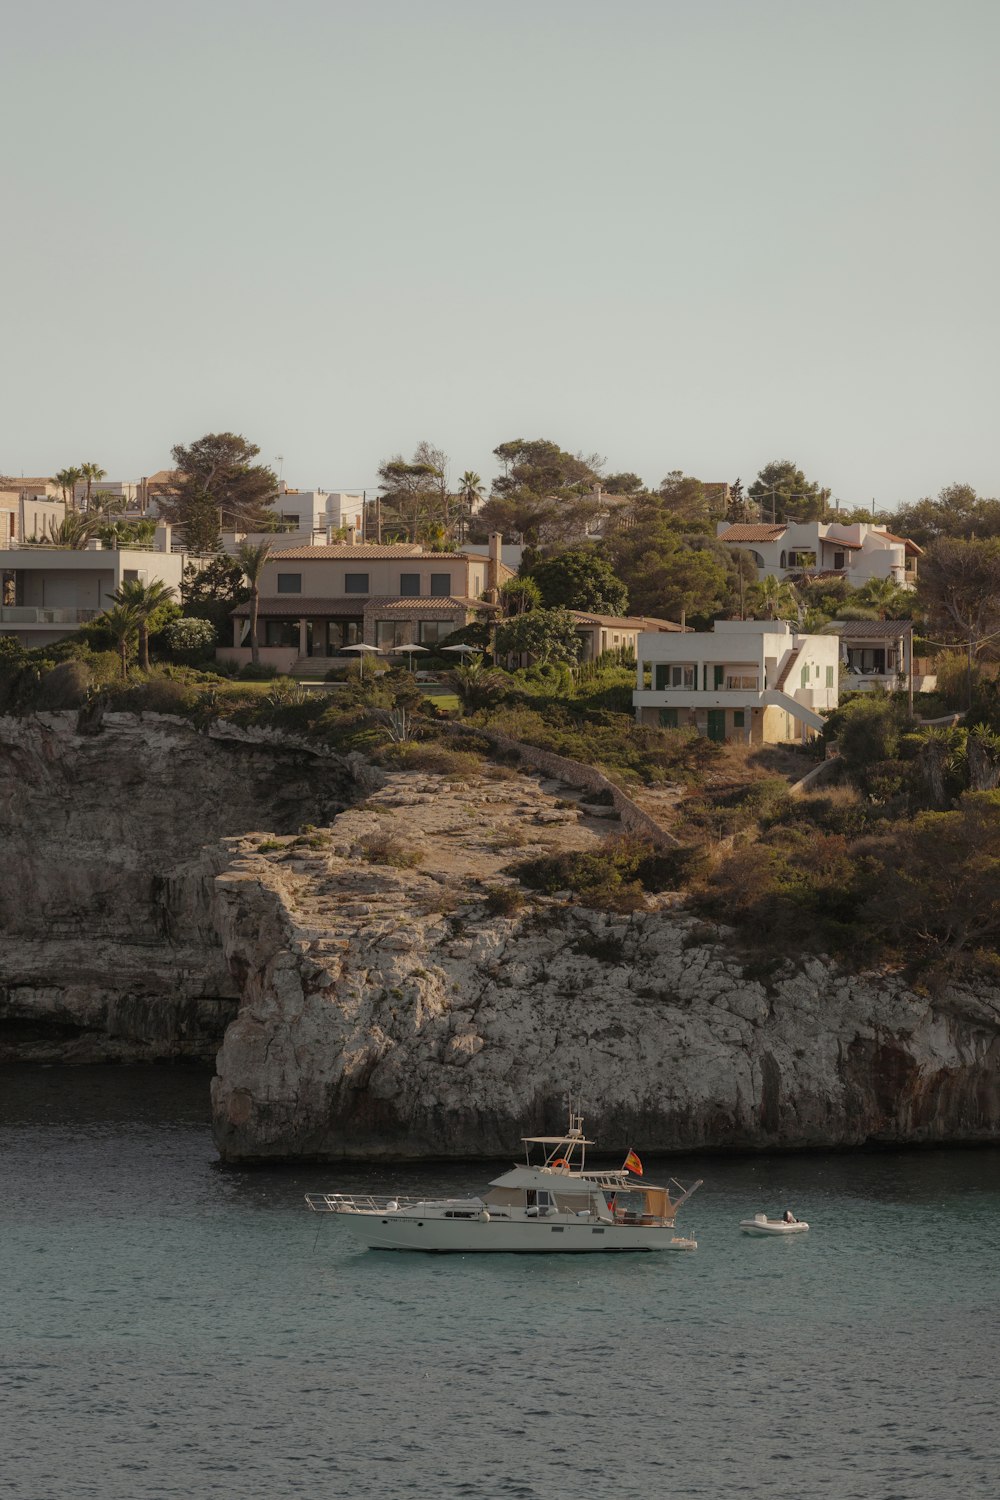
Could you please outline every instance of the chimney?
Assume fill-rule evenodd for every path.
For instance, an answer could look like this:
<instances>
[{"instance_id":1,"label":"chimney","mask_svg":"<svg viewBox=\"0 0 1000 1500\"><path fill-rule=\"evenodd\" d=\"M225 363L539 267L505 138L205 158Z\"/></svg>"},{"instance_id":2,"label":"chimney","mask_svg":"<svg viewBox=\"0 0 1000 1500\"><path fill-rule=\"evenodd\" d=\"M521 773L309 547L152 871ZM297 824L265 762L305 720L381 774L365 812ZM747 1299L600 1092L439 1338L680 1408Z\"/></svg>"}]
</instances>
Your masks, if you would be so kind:
<instances>
[{"instance_id":1,"label":"chimney","mask_svg":"<svg viewBox=\"0 0 1000 1500\"><path fill-rule=\"evenodd\" d=\"M355 547L357 534L356 527L352 525L347 528L347 545Z\"/></svg>"},{"instance_id":2,"label":"chimney","mask_svg":"<svg viewBox=\"0 0 1000 1500\"><path fill-rule=\"evenodd\" d=\"M495 591L499 589L499 569L502 558L502 550L503 534L499 532L491 532L489 538L489 550L486 582L487 588Z\"/></svg>"}]
</instances>

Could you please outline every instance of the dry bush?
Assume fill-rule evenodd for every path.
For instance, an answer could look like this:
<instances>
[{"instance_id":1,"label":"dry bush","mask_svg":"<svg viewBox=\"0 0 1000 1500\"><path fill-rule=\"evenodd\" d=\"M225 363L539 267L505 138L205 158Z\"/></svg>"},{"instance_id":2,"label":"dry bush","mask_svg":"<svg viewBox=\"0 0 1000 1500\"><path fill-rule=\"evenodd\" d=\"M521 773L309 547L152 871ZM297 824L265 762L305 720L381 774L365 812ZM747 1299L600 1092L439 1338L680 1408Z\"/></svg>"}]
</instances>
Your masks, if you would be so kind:
<instances>
[{"instance_id":1,"label":"dry bush","mask_svg":"<svg viewBox=\"0 0 1000 1500\"><path fill-rule=\"evenodd\" d=\"M394 834L379 832L369 835L359 841L359 846L365 859L370 863L404 869L417 867L426 858L426 851L409 844Z\"/></svg>"},{"instance_id":2,"label":"dry bush","mask_svg":"<svg viewBox=\"0 0 1000 1500\"><path fill-rule=\"evenodd\" d=\"M92 681L92 674L87 664L81 660L70 659L60 663L44 674L37 686L35 694L35 707L42 711L53 711L76 708L85 703Z\"/></svg>"},{"instance_id":3,"label":"dry bush","mask_svg":"<svg viewBox=\"0 0 1000 1500\"><path fill-rule=\"evenodd\" d=\"M406 741L383 746L374 757L380 765L392 770L415 770L437 775L456 781L468 781L479 777L483 770L483 762L478 756L467 751L457 751L433 741L427 742Z\"/></svg>"},{"instance_id":4,"label":"dry bush","mask_svg":"<svg viewBox=\"0 0 1000 1500\"><path fill-rule=\"evenodd\" d=\"M517 887L507 886L493 886L486 891L484 903L486 910L490 915L503 916L513 916L524 906L526 898L523 893Z\"/></svg>"}]
</instances>

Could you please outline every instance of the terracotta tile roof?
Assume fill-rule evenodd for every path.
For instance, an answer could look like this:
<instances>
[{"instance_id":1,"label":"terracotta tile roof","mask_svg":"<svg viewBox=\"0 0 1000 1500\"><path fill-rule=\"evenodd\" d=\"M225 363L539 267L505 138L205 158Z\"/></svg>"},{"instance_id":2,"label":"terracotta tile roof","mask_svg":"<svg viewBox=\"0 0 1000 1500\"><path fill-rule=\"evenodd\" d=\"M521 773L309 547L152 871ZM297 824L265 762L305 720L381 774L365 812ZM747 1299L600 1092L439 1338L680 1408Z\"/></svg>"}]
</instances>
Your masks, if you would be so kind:
<instances>
[{"instance_id":1,"label":"terracotta tile roof","mask_svg":"<svg viewBox=\"0 0 1000 1500\"><path fill-rule=\"evenodd\" d=\"M454 597L432 598L428 597L402 598L397 596L379 597L335 598L293 595L260 597L258 611L260 618L302 618L346 617L359 618L369 611L381 614L414 615L459 609L466 610L475 609L491 612L497 608L482 600ZM250 605L248 600L230 612L234 617L243 618L249 617Z\"/></svg>"},{"instance_id":2,"label":"terracotta tile roof","mask_svg":"<svg viewBox=\"0 0 1000 1500\"><path fill-rule=\"evenodd\" d=\"M924 551L922 548L911 539L898 536L884 529L876 528L879 534L883 535L889 540L895 543L904 545L909 555L922 556Z\"/></svg>"},{"instance_id":3,"label":"terracotta tile roof","mask_svg":"<svg viewBox=\"0 0 1000 1500\"><path fill-rule=\"evenodd\" d=\"M401 598L396 596L369 599L368 606L381 612L390 612L399 614L432 612L439 608L453 608L495 610L497 606L488 604L483 600L452 596L435 598L426 596Z\"/></svg>"},{"instance_id":4,"label":"terracotta tile roof","mask_svg":"<svg viewBox=\"0 0 1000 1500\"><path fill-rule=\"evenodd\" d=\"M260 597L258 611L260 616L269 618L344 616L359 618L363 615L365 605L368 601L367 596L362 596L357 599L337 599L310 597L295 595L283 595L279 597ZM249 617L250 605L248 600L230 612L236 617Z\"/></svg>"},{"instance_id":5,"label":"terracotta tile roof","mask_svg":"<svg viewBox=\"0 0 1000 1500\"><path fill-rule=\"evenodd\" d=\"M837 548L849 550L863 550L863 544L859 542L850 541L832 535L828 535L821 539L821 543L827 545Z\"/></svg>"},{"instance_id":6,"label":"terracotta tile roof","mask_svg":"<svg viewBox=\"0 0 1000 1500\"><path fill-rule=\"evenodd\" d=\"M779 540L788 528L783 524L748 524L738 523L730 526L725 531L718 534L718 540L726 542L766 542Z\"/></svg>"},{"instance_id":7,"label":"terracotta tile roof","mask_svg":"<svg viewBox=\"0 0 1000 1500\"><path fill-rule=\"evenodd\" d=\"M596 625L604 628L647 631L676 632L687 631L688 627L682 626L678 623L654 617L612 617L587 612L570 610L570 614L578 623L586 625Z\"/></svg>"},{"instance_id":8,"label":"terracotta tile roof","mask_svg":"<svg viewBox=\"0 0 1000 1500\"><path fill-rule=\"evenodd\" d=\"M426 552L419 544L404 543L383 545L338 543L326 545L301 547L273 551L269 558L278 560L325 561L400 560L467 564L470 560L462 554Z\"/></svg>"},{"instance_id":9,"label":"terracotta tile roof","mask_svg":"<svg viewBox=\"0 0 1000 1500\"><path fill-rule=\"evenodd\" d=\"M825 629L830 633L835 634L845 641L888 640L901 638L914 628L914 622L910 620L883 620L868 621L834 621Z\"/></svg>"}]
</instances>

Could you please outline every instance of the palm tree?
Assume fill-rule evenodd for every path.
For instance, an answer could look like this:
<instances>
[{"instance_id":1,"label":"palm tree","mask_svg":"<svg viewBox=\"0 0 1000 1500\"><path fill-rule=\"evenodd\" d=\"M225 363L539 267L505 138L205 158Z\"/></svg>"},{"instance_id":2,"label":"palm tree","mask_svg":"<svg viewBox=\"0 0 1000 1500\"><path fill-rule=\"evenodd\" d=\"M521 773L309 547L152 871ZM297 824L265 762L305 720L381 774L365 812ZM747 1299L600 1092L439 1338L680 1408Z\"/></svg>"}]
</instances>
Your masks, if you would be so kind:
<instances>
[{"instance_id":1,"label":"palm tree","mask_svg":"<svg viewBox=\"0 0 1000 1500\"><path fill-rule=\"evenodd\" d=\"M119 653L123 680L127 680L128 672L128 654L137 633L138 621L134 612L128 605L118 604L106 611L100 618L102 624L112 639Z\"/></svg>"},{"instance_id":2,"label":"palm tree","mask_svg":"<svg viewBox=\"0 0 1000 1500\"><path fill-rule=\"evenodd\" d=\"M800 602L797 592L792 584L786 581L779 581L774 575L769 575L762 580L752 585L748 591L748 602L753 609L761 611L765 619L773 620L797 617L800 609Z\"/></svg>"},{"instance_id":3,"label":"palm tree","mask_svg":"<svg viewBox=\"0 0 1000 1500\"><path fill-rule=\"evenodd\" d=\"M871 578L860 591L860 601L877 612L877 617L883 620L897 618L909 608L909 601L907 593L893 578Z\"/></svg>"},{"instance_id":4,"label":"palm tree","mask_svg":"<svg viewBox=\"0 0 1000 1500\"><path fill-rule=\"evenodd\" d=\"M80 477L86 481L86 510L90 510L93 484L106 476L106 471L96 463L90 462L80 465Z\"/></svg>"},{"instance_id":5,"label":"palm tree","mask_svg":"<svg viewBox=\"0 0 1000 1500\"><path fill-rule=\"evenodd\" d=\"M459 481L459 495L464 507L464 513L461 520L462 534L462 539L464 542L466 529L476 503L483 495L485 488L479 474L474 471L465 471Z\"/></svg>"},{"instance_id":6,"label":"palm tree","mask_svg":"<svg viewBox=\"0 0 1000 1500\"><path fill-rule=\"evenodd\" d=\"M134 579L124 581L111 596L117 606L128 611L138 631L139 641L139 662L141 670L148 672L150 668L149 655L149 629L151 617L163 605L173 600L173 593L170 587L158 580L148 583Z\"/></svg>"},{"instance_id":7,"label":"palm tree","mask_svg":"<svg viewBox=\"0 0 1000 1500\"><path fill-rule=\"evenodd\" d=\"M56 473L55 482L59 484L62 491L64 501L70 509L75 509L75 484L84 477L82 469L75 467L68 467Z\"/></svg>"},{"instance_id":8,"label":"palm tree","mask_svg":"<svg viewBox=\"0 0 1000 1500\"><path fill-rule=\"evenodd\" d=\"M237 551L236 560L250 586L250 626L251 658L254 665L259 664L258 621L259 595L259 586L262 569L270 554L271 542L267 540L257 545L243 543Z\"/></svg>"},{"instance_id":9,"label":"palm tree","mask_svg":"<svg viewBox=\"0 0 1000 1500\"><path fill-rule=\"evenodd\" d=\"M57 525L53 517L49 517L46 531L41 539L43 543L57 547L84 550L96 533L99 519L70 511Z\"/></svg>"}]
</instances>

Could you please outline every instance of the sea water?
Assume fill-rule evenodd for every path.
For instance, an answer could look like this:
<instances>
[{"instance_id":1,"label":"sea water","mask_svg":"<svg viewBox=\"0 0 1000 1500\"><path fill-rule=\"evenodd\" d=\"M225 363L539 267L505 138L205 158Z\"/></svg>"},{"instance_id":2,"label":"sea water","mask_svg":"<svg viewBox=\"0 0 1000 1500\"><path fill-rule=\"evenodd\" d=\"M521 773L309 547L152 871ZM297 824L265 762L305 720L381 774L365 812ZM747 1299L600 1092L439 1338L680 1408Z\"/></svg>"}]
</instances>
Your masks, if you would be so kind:
<instances>
[{"instance_id":1,"label":"sea water","mask_svg":"<svg viewBox=\"0 0 1000 1500\"><path fill-rule=\"evenodd\" d=\"M237 1170L220 1166L209 1139L206 1078L167 1069L21 1069L0 1073L0 1495L25 1500L280 1500L287 1497L828 1497L897 1500L1000 1496L997 1311L1000 1240L1000 1151L978 1150L645 1160L647 1176L706 1180L680 1218L699 1241L698 1253L623 1256L441 1257L360 1251L335 1217L309 1214L303 1193L334 1189L436 1194L478 1190L502 1165ZM813 1226L806 1236L750 1240L737 1231L741 1217L791 1208Z\"/></svg>"}]
</instances>

